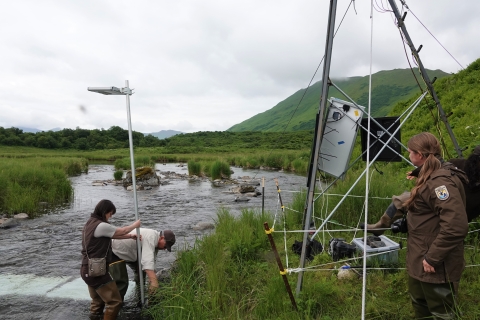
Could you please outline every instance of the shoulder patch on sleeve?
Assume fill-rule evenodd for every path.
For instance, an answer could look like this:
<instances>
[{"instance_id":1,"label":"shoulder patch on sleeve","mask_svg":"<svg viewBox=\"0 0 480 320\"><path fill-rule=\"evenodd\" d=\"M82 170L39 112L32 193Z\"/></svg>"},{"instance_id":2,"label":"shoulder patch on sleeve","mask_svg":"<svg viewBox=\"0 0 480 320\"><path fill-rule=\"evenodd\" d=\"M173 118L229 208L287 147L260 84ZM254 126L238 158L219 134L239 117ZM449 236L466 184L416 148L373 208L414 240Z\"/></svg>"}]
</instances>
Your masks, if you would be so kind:
<instances>
[{"instance_id":1,"label":"shoulder patch on sleeve","mask_svg":"<svg viewBox=\"0 0 480 320\"><path fill-rule=\"evenodd\" d=\"M449 197L449 193L445 185L443 185L436 188L435 187L435 192L438 199L441 200L447 200Z\"/></svg>"}]
</instances>

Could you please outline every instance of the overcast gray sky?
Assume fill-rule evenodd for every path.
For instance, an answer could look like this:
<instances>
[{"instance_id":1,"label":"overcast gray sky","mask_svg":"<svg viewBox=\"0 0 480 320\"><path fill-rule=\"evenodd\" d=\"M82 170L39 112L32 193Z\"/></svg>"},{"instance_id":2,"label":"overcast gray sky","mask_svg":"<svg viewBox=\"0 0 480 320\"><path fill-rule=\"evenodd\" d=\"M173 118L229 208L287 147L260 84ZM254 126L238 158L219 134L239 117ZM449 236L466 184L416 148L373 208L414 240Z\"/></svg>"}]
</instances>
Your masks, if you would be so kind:
<instances>
[{"instance_id":1,"label":"overcast gray sky","mask_svg":"<svg viewBox=\"0 0 480 320\"><path fill-rule=\"evenodd\" d=\"M222 131L272 107L298 90L307 86L324 53L329 1L325 0L201 0L148 1L94 0L20 0L3 2L0 17L0 104L2 112L0 123L2 127L21 126L41 129L64 128L107 129L114 125L128 128L124 96L106 96L86 91L89 86L112 86L123 87L127 79L136 92L131 98L132 128L138 132L151 132L171 129L185 132L208 131ZM480 57L479 20L480 0L407 0L409 8L464 67ZM355 1L355 10L351 6L334 42L334 54L331 70L331 77L365 76L370 72L370 1ZM391 13L373 12L373 72L408 67L402 43ZM420 55L426 68L457 72L461 68L422 26L410 12L406 19L406 25L416 47L423 44ZM338 0L337 27L351 1ZM386 0L377 0L375 5L389 9ZM321 67L314 81L321 80Z\"/></svg>"}]
</instances>

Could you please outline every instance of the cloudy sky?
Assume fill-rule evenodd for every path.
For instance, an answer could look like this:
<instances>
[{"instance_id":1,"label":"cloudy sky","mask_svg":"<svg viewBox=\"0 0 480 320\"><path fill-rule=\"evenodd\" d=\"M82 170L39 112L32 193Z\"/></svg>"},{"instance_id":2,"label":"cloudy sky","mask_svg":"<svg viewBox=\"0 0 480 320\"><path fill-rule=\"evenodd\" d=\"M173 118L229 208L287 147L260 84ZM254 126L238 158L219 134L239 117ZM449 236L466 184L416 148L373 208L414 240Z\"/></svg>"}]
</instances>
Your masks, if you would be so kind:
<instances>
[{"instance_id":1,"label":"cloudy sky","mask_svg":"<svg viewBox=\"0 0 480 320\"><path fill-rule=\"evenodd\" d=\"M125 96L105 96L87 91L87 87L117 86L123 87L127 79L136 92L131 98L132 128L138 132L153 132L170 129L187 132L224 130L272 107L296 91L307 86L324 54L329 0L323 0L201 0L138 0L134 1L110 0L20 0L3 2L0 16L0 109L0 127L18 126L42 129L65 128L107 129L114 125L128 128ZM480 18L480 0L409 0L407 6L464 68L480 56ZM335 39L331 73L332 77L364 76L370 73L370 1L355 1L348 11ZM373 72L408 67L402 43L391 13L373 10ZM457 72L462 68L435 40L410 12L406 19L406 25L416 47L424 44L420 55L426 68ZM347 0L338 0L337 27L351 2ZM387 0L375 0L377 8L389 9ZM321 80L321 67L314 81Z\"/></svg>"}]
</instances>

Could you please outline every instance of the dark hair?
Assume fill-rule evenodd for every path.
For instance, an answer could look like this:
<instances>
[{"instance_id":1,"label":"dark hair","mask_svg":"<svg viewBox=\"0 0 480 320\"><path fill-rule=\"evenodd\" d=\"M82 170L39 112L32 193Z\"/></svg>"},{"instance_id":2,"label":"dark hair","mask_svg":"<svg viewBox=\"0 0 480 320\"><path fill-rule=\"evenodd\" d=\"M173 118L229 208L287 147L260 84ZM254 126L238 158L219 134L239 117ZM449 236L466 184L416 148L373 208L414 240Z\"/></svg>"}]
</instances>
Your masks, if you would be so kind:
<instances>
[{"instance_id":1,"label":"dark hair","mask_svg":"<svg viewBox=\"0 0 480 320\"><path fill-rule=\"evenodd\" d=\"M468 158L466 162L465 169L465 173L466 173L469 180L469 184L468 184L470 188L474 188L480 181L480 156L473 153Z\"/></svg>"},{"instance_id":2,"label":"dark hair","mask_svg":"<svg viewBox=\"0 0 480 320\"><path fill-rule=\"evenodd\" d=\"M102 199L96 206L93 213L92 212L92 217L95 217L102 220L102 221L106 221L105 215L108 213L112 212L112 215L116 213L116 207L110 200Z\"/></svg>"},{"instance_id":3,"label":"dark hair","mask_svg":"<svg viewBox=\"0 0 480 320\"><path fill-rule=\"evenodd\" d=\"M412 189L410 198L403 204L409 209L413 209L414 205L414 200L417 195L418 191L426 182L432 173L441 167L440 157L441 155L441 147L439 142L433 134L426 132L422 132L422 133L415 135L408 141L407 145L410 150L421 155L426 159L420 170L415 187Z\"/></svg>"}]
</instances>

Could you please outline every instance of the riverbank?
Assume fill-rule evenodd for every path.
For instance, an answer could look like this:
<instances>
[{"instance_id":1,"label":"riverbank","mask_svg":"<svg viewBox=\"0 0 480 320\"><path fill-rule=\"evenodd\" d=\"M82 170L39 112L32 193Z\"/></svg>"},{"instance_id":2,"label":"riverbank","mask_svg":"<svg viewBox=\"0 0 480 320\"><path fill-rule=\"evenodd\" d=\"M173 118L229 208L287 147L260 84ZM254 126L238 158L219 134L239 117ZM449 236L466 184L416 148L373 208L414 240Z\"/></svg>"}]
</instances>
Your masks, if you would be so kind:
<instances>
[{"instance_id":1,"label":"riverbank","mask_svg":"<svg viewBox=\"0 0 480 320\"><path fill-rule=\"evenodd\" d=\"M298 275L299 257L291 251L294 240L301 240L301 234L292 232L283 233L284 225L289 231L302 229L297 210L301 212L304 196L300 194L291 206L287 205L285 217L266 214L253 210L244 211L237 218L226 211L218 212L215 232L196 241L193 248L179 252L170 282L162 284L155 297L150 299L150 308L143 312L153 318L180 319L292 319L348 320L361 318L362 306L362 259L348 262L357 272L349 270L350 276L339 278L339 268L346 262L333 262L326 250L307 263L301 293L296 299L297 311L293 308L263 227L263 222L268 222L271 227L276 219L277 225L273 234L284 268L289 271L286 277L294 293ZM370 264L367 270L365 319L413 319L413 311L407 289L407 274L405 270L406 249L398 251L398 262L390 265ZM467 264L460 286L458 314L462 314L461 318L471 320L480 318L478 268L480 262L477 237L471 241L475 246L468 246L465 253ZM333 236L341 236L351 240L352 233L321 233L318 238L324 246L328 246L328 240ZM387 232L387 236L398 242L403 240Z\"/></svg>"},{"instance_id":2,"label":"riverbank","mask_svg":"<svg viewBox=\"0 0 480 320\"><path fill-rule=\"evenodd\" d=\"M21 213L26 213L30 219L47 212L56 206L63 205L71 200L73 189L67 177L72 176L79 175L83 172L88 172L88 165L86 160L81 158L48 158L27 157L23 158L0 158L0 213L8 217Z\"/></svg>"},{"instance_id":3,"label":"riverbank","mask_svg":"<svg viewBox=\"0 0 480 320\"><path fill-rule=\"evenodd\" d=\"M10 217L18 213L26 213L31 218L41 215L56 206L66 204L71 200L72 190L67 178L88 171L88 162L114 162L117 170L130 170L130 164L129 149L119 149L92 151L60 150L54 150L24 147L13 147L5 146L0 151L0 214ZM307 173L308 156L304 151L279 150L275 151L253 150L246 152L178 154L164 154L157 148L135 148L135 161L136 167L145 166L153 166L157 163L165 164L174 162L188 163L200 169L190 174L203 174L214 178L230 177L229 166L241 167L247 169L284 171L303 175ZM115 176L113 172L109 180ZM121 171L116 174L122 175Z\"/></svg>"},{"instance_id":4,"label":"riverbank","mask_svg":"<svg viewBox=\"0 0 480 320\"><path fill-rule=\"evenodd\" d=\"M81 292L76 297L80 298L89 292L79 276L81 242L83 225L98 202L103 199L109 199L116 205L117 212L110 222L117 227L127 225L135 220L133 194L122 186L111 183L96 185L95 181L105 181L111 178L115 171L113 164L107 165L90 164L88 173L69 178L75 191L72 201L66 205L34 219L22 220L17 227L0 230L0 287L7 289L12 287L16 290L0 290L0 318L9 320L24 319L57 319L82 320L88 318L89 300L76 300L75 292ZM176 163L156 164L162 180L169 180L167 184L137 192L138 212L142 221L142 226L158 230L173 229L178 237L171 253L163 250L159 252L155 271L171 268L177 258L177 252L192 248L196 240L212 232L212 229L203 229L198 227L214 224L217 210L225 207L234 216L240 215L243 210L262 208L262 197L253 197L247 202L235 202L235 195L228 191L233 185L215 186L208 180L192 180L183 178L187 172L186 166L181 167ZM232 178L249 176L258 178L265 177L265 210L272 212L280 210L274 178L278 179L279 183L283 190L283 199L287 202L292 202L292 195L303 187L306 178L291 173L272 171L257 171L233 167ZM70 297L58 298L62 282L66 285L81 280ZM132 298L127 301L128 314L119 319L132 319L137 301ZM37 279L58 284L55 289L46 284L41 288Z\"/></svg>"}]
</instances>

